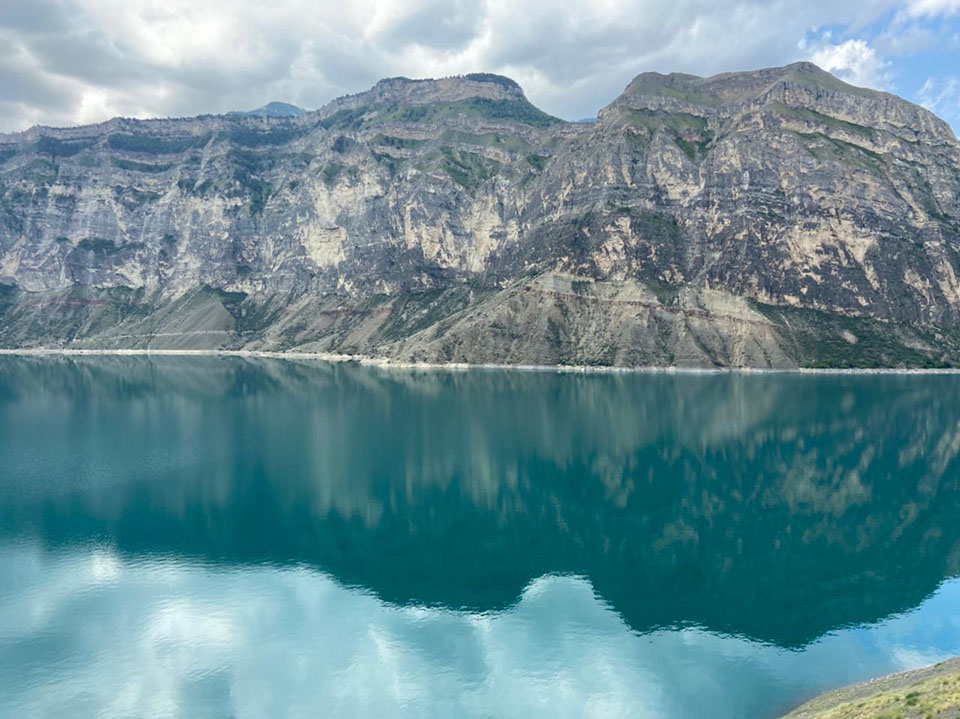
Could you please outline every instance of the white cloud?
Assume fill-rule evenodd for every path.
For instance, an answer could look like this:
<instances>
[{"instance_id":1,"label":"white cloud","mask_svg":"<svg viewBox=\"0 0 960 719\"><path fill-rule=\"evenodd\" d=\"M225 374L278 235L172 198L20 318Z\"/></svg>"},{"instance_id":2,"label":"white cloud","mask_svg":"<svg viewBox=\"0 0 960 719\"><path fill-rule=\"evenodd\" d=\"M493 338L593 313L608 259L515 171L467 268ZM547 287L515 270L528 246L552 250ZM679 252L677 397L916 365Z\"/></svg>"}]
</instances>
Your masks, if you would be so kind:
<instances>
[{"instance_id":1,"label":"white cloud","mask_svg":"<svg viewBox=\"0 0 960 719\"><path fill-rule=\"evenodd\" d=\"M889 63L881 58L877 52L861 39L849 39L837 44L832 43L831 32L823 34L818 42L812 45L807 42L801 42L800 48L809 53L809 59L817 65L854 85L884 89L890 84Z\"/></svg>"},{"instance_id":2,"label":"white cloud","mask_svg":"<svg viewBox=\"0 0 960 719\"><path fill-rule=\"evenodd\" d=\"M943 78L928 77L924 84L917 93L921 105L939 115L949 116L960 112L960 77L951 76Z\"/></svg>"},{"instance_id":3,"label":"white cloud","mask_svg":"<svg viewBox=\"0 0 960 719\"><path fill-rule=\"evenodd\" d=\"M357 0L343 4L318 3L311 0L211 0L200 4L186 0L4 0L0 18L0 131L23 129L35 123L61 125L101 121L113 116L178 116L252 108L272 100L289 101L313 109L342 94L361 91L386 76L432 77L478 71L500 72L518 80L533 103L568 120L590 116L615 98L636 74L646 71L709 74L779 65L807 58L855 84L895 90L920 83L915 77L903 78L899 58L938 46L942 55L959 36L946 17L960 12L960 0L684 0L658 4L643 0L531 0L519 4L510 0ZM809 28L834 28L804 43Z\"/></svg>"},{"instance_id":4,"label":"white cloud","mask_svg":"<svg viewBox=\"0 0 960 719\"><path fill-rule=\"evenodd\" d=\"M384 76L430 77L476 71L500 72L517 78L533 101L548 111L572 119L591 115L616 97L636 74L650 70L705 74L783 64L802 59L795 44L806 28L833 25L864 26L899 6L895 0L743 0L677 0L672 3L619 0L585 3L572 0L418 0L402 4L387 0L358 0L340 5L309 0L213 0L199 4L185 0L5 0L0 17L0 51L9 46L14 52L0 52L0 129L19 129L32 123L65 124L106 119L109 115L152 116L186 115L249 108L277 98L315 109L340 94L362 91ZM26 99L18 87L57 88L36 101ZM19 59L15 74L7 71L5 57Z\"/></svg>"},{"instance_id":5,"label":"white cloud","mask_svg":"<svg viewBox=\"0 0 960 719\"><path fill-rule=\"evenodd\" d=\"M960 13L960 0L909 0L907 7L908 14L914 17L928 17L947 16Z\"/></svg>"},{"instance_id":6,"label":"white cloud","mask_svg":"<svg viewBox=\"0 0 960 719\"><path fill-rule=\"evenodd\" d=\"M0 575L15 578L14 591L0 591L0 641L8 660L0 677L0 713L13 716L164 716L313 717L321 709L328 716L408 716L639 717L653 719L682 716L737 717L784 710L826 688L947 658L960 641L960 624L951 618L960 595L960 581L946 582L917 609L870 626L840 629L798 651L695 628L665 629L637 635L582 577L543 576L533 581L508 610L476 614L437 607L399 607L310 569L210 565L172 558L160 562L116 555L110 583L97 582L87 552L54 552L27 545L0 548Z\"/></svg>"}]
</instances>

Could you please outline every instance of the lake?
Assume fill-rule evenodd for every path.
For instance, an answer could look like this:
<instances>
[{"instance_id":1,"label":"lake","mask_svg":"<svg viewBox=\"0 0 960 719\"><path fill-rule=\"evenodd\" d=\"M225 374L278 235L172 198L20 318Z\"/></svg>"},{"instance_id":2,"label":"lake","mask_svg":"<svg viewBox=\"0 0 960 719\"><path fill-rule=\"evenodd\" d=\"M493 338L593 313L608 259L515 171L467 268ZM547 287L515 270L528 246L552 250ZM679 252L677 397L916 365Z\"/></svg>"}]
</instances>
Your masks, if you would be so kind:
<instances>
[{"instance_id":1,"label":"lake","mask_svg":"<svg viewBox=\"0 0 960 719\"><path fill-rule=\"evenodd\" d=\"M960 376L871 375L587 374L501 370L413 371L316 362L210 357L7 357L0 357L0 716L203 717L776 717L827 688L960 655Z\"/></svg>"}]
</instances>

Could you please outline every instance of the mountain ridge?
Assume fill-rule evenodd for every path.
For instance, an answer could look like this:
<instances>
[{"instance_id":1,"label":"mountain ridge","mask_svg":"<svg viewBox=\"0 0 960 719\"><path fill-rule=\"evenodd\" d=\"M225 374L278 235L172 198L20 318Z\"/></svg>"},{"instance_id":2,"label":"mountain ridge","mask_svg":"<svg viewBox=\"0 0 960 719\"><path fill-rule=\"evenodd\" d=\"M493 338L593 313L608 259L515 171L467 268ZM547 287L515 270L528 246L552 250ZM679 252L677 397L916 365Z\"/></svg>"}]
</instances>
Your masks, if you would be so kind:
<instances>
[{"instance_id":1,"label":"mountain ridge","mask_svg":"<svg viewBox=\"0 0 960 719\"><path fill-rule=\"evenodd\" d=\"M295 105L288 103L276 101L272 101L261 107L250 111L233 111L226 113L227 116L246 117L300 117L309 111Z\"/></svg>"},{"instance_id":2,"label":"mountain ridge","mask_svg":"<svg viewBox=\"0 0 960 719\"><path fill-rule=\"evenodd\" d=\"M121 119L82 128L38 129L0 137L0 346L297 349L380 356L410 361L697 366L954 366L960 359L960 146L946 122L895 96L850 86L807 62L779 68L711 76L641 74L589 124L566 122L538 110L511 79L485 73L423 81L392 77L298 117L218 116L146 121Z\"/></svg>"},{"instance_id":3,"label":"mountain ridge","mask_svg":"<svg viewBox=\"0 0 960 719\"><path fill-rule=\"evenodd\" d=\"M484 94L497 94L514 99L528 100L519 84L510 78L494 73L470 73L463 75L455 75L438 78L410 78L399 76L382 79L369 89L336 97L314 110L308 110L286 102L272 101L261 107L248 111L231 111L223 113L205 113L190 116L137 118L122 116L116 116L100 122L65 126L49 126L38 124L24 130L5 133L0 131L0 141L27 135L34 135L45 132L69 132L113 127L119 124L136 123L163 123L187 122L220 118L238 119L251 118L268 118L272 120L295 119L313 115L320 116L345 102L373 95L384 95L402 86L417 87L451 87L461 83L476 87L499 86L500 90L491 90ZM270 112L270 108L287 111L282 113Z\"/></svg>"},{"instance_id":4,"label":"mountain ridge","mask_svg":"<svg viewBox=\"0 0 960 719\"><path fill-rule=\"evenodd\" d=\"M367 90L336 97L315 110L306 110L290 103L274 101L252 111L231 111L224 113L205 113L190 116L137 118L118 116L96 123L64 126L35 125L20 131L0 133L0 141L51 131L73 131L112 127L120 123L153 123L186 122L217 118L251 118L292 119L313 115L321 115L342 102L368 96L379 89L400 85L437 85L449 82L464 81L475 83L499 84L514 88L518 99L527 99L520 85L509 77L492 73L470 73L439 78L409 78L400 76L383 79ZM653 71L641 73L631 80L620 95L605 107L598 110L598 114L622 100L640 83L652 77L674 82L679 79L701 84L715 82L726 78L765 74L794 69L805 74L814 74L828 78L835 84L850 90L878 97L883 97L911 107L942 125L954 142L960 142L951 126L927 108L889 92L851 85L839 79L809 61L800 61L781 67L762 68L753 71L717 73L708 77L676 72L666 74ZM565 124L583 124L597 121L597 116L570 121L556 118ZM269 108L280 108L287 112L271 114Z\"/></svg>"}]
</instances>

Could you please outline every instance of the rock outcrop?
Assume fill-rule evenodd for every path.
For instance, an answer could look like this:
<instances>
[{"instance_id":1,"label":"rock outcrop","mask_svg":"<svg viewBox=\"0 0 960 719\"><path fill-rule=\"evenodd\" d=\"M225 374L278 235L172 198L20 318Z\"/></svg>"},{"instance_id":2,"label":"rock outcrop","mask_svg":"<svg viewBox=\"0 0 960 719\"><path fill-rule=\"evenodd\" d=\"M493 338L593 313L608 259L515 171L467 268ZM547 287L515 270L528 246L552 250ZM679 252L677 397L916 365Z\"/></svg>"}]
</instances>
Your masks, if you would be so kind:
<instances>
[{"instance_id":1,"label":"rock outcrop","mask_svg":"<svg viewBox=\"0 0 960 719\"><path fill-rule=\"evenodd\" d=\"M64 129L38 128L0 138L0 346L14 347L191 348L301 349L437 362L778 367L809 366L950 366L960 364L960 147L949 126L927 111L892 95L849 86L807 62L780 68L702 78L679 74L638 76L591 124L563 122L534 108L514 81L487 73L431 81L394 78L301 116L277 117L269 113L143 121L117 119L95 126Z\"/></svg>"}]
</instances>

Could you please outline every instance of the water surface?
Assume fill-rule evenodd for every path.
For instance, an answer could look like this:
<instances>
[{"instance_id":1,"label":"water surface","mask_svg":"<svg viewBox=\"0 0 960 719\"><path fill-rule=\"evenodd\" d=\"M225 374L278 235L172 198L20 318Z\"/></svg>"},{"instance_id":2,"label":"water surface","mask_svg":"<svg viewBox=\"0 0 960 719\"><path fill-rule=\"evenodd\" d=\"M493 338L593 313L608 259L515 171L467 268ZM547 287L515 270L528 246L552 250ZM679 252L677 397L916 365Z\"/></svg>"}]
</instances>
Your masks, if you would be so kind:
<instances>
[{"instance_id":1,"label":"water surface","mask_svg":"<svg viewBox=\"0 0 960 719\"><path fill-rule=\"evenodd\" d=\"M661 375L585 375L505 371L415 372L307 362L188 357L6 358L0 358L0 715L66 717L495 716L774 717L824 689L960 653L960 376Z\"/></svg>"}]
</instances>

